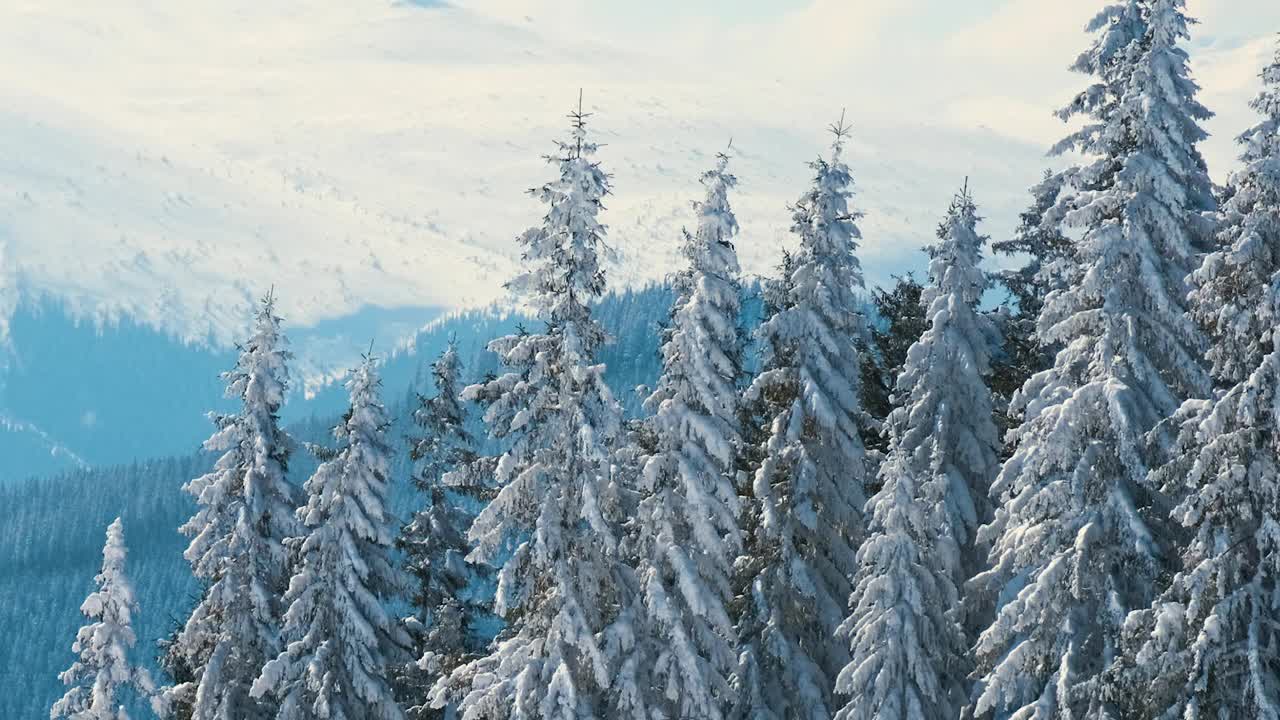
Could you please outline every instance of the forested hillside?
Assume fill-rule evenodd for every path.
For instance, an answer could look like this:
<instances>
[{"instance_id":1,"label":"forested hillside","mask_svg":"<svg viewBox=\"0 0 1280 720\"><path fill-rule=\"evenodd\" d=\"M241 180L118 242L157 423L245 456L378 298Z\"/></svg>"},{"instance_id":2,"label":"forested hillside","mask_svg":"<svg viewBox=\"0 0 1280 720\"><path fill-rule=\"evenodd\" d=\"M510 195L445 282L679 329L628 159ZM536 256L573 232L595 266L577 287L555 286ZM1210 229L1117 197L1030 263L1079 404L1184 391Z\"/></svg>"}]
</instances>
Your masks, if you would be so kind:
<instances>
[{"instance_id":1,"label":"forested hillside","mask_svg":"<svg viewBox=\"0 0 1280 720\"><path fill-rule=\"evenodd\" d=\"M196 587L182 553L187 541L176 529L191 516L194 504L180 486L207 470L213 458L203 453L90 469L77 469L53 476L0 484L0 525L9 541L0 544L0 680L0 718L42 717L62 690L56 674L70 661L70 644L81 618L77 609L101 560L102 529L115 517L122 517L130 549L129 566L141 607L134 626L139 636L139 656L155 672L155 644L190 607ZM416 406L416 392L430 392L430 373L423 370L453 338L472 379L496 369L496 359L484 349L489 340L530 322L518 316L489 312L470 312L434 323L415 338L413 349L391 356L383 366L384 391L394 420L390 433L397 463L393 471L393 509L405 519L417 501L409 479L409 456L405 439L412 431L409 415ZM660 286L606 296L598 306L599 315L614 339L601 351L614 392L630 411L639 410L634 387L653 383L658 370L657 342L669 308L670 290ZM328 443L338 411L293 422L290 431L299 442ZM289 468L290 481L299 485L315 468L315 460L303 449L296 450ZM342 389L328 389L307 403L317 407L339 407ZM198 414L194 421L164 406L155 411L179 425L208 422ZM209 385L217 384L216 370L203 358L198 366L209 372ZM132 438L145 449L146 436Z\"/></svg>"},{"instance_id":2,"label":"forested hillside","mask_svg":"<svg viewBox=\"0 0 1280 720\"><path fill-rule=\"evenodd\" d=\"M234 361L235 351L210 339L192 342L128 316L98 321L52 300L27 299L17 308L0 337L0 455L6 459L0 469L0 484L77 468L106 466L192 452L209 432L205 412L230 408L218 375ZM288 326L294 359L292 395L285 411L286 421L339 412L342 402L323 402L331 396L323 389L352 364L372 338L384 355L412 339L420 328L437 318L441 311L430 308L372 308L307 327Z\"/></svg>"}]
</instances>

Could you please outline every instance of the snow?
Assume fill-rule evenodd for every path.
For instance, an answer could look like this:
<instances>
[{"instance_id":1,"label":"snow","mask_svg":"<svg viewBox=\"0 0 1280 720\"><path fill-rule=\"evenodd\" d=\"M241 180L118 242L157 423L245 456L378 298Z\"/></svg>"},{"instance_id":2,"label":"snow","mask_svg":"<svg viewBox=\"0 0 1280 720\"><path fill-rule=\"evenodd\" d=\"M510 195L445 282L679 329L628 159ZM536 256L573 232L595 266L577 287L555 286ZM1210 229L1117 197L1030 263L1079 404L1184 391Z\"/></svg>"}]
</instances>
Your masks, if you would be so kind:
<instances>
[{"instance_id":1,"label":"snow","mask_svg":"<svg viewBox=\"0 0 1280 720\"><path fill-rule=\"evenodd\" d=\"M439 709L454 701L462 718L555 718L567 720L595 717L610 683L618 645L607 641L606 631L625 592L628 574L618 555L616 525L621 519L619 489L611 471L612 451L621 427L621 409L603 379L604 367L595 361L606 336L589 303L606 289L599 256L606 238L598 214L609 192L608 174L594 158L598 147L585 125L588 115L580 104L573 113L570 133L545 160L558 169L558 177L529 191L546 206L542 222L520 235L526 264L511 283L537 311L546 329L541 333L521 332L494 340L488 347L501 358L505 373L465 389L463 398L482 400L491 437L508 443L495 478L501 488L472 525L470 560L500 567L495 611L510 622L508 631L481 656L435 683L431 704ZM537 421L514 423L521 414Z\"/></svg>"},{"instance_id":2,"label":"snow","mask_svg":"<svg viewBox=\"0 0 1280 720\"><path fill-rule=\"evenodd\" d=\"M349 411L332 433L339 447L322 454L328 457L305 484L307 504L296 512L306 532L285 541L297 560L283 600L288 608L283 615L283 652L266 662L250 693L255 699L270 695L278 702L276 720L344 720L359 717L381 720L404 720L404 714L392 695L390 667L406 659L409 637L385 606L407 585L391 556L395 519L387 509L392 451L385 434L390 421L381 402L375 356L366 356L347 384L351 402Z\"/></svg>"},{"instance_id":3,"label":"snow","mask_svg":"<svg viewBox=\"0 0 1280 720\"><path fill-rule=\"evenodd\" d=\"M131 665L129 656L136 645L136 636L132 628L132 618L137 606L135 594L125 572L127 552L121 519L117 518L107 529L107 540L103 550L102 570L94 579L98 589L87 597L79 610L90 622L80 629L72 648L80 658L59 677L69 688L66 694L53 705L50 715L54 720L130 720L119 696L122 687L131 687L142 697L149 697L155 690L149 673L144 669Z\"/></svg>"},{"instance_id":4,"label":"snow","mask_svg":"<svg viewBox=\"0 0 1280 720\"><path fill-rule=\"evenodd\" d=\"M498 466L504 489L473 530L474 559L503 564L496 605L514 624L491 654L459 671L466 714L594 716L644 625L622 598L638 591L618 555L624 490L610 462L622 420L596 354L607 338L588 304L610 278L636 284L670 267L671 247L650 241L678 216L663 209L696 144L740 121L720 90L674 85L661 72L612 84L620 52L595 39L559 47L538 30L453 7L322 8L291 25L283 13L312 9L296 0L266 10L232 0L205 16L151 2L84 13L43 47L22 38L57 13L24 3L0 36L44 63L60 54L112 66L101 38L148 16L131 61L181 57L172 76L118 77L99 88L63 68L33 80L4 76L0 178L15 191L0 198L2 314L22 296L53 298L100 322L129 314L193 341L238 338L246 306L275 286L302 323L340 316L356 305L471 304L495 300L522 250L525 273L507 286L548 323L544 334L519 333L493 342L509 372L469 390L509 454ZM1002 606L976 649L983 676L976 710L1004 715L1108 713L1132 699L1103 686L1142 612L1164 576L1164 545L1183 538L1166 527L1162 510L1188 492L1174 519L1199 531L1178 580L1192 590L1188 608L1156 604L1150 648L1192 642L1192 670L1234 631L1223 617L1203 614L1200 557L1233 546L1239 534L1210 524L1236 484L1257 480L1272 504L1274 467L1236 463L1220 435L1274 415L1274 355L1255 367L1270 338L1225 304L1213 330L1234 338L1211 362L1219 386L1251 376L1248 384L1181 407L1186 438L1210 448L1185 476L1191 486L1155 488L1146 472L1176 447L1164 421L1185 398L1211 395L1198 331L1184 311L1188 271L1209 242L1207 212L1213 207L1198 123L1210 119L1186 73L1180 0L1126 0L1101 14L1091 29L1109 29L1075 67L1098 75L1062 115L1095 120L1059 145L1104 156L1069 172L1050 219L1078 229L1079 281L1049 293L1039 335L1062 346L1054 367L1029 379L1017 403L1024 414L1015 451L993 488L1002 508L980 538L997 544L988 579ZM792 228L803 241L773 298L786 298L764 327L767 367L747 399L771 402L748 533L778 556L741 592L757 647L742 655L736 687L787 698L787 711L824 715L843 648L808 647L805 623L829 640L861 530L862 450L854 290L864 284L838 141L831 162L816 161L816 188L794 205ZM187 655L212 679L258 666L231 648L221 621L258 650L275 651L273 589L283 571L286 437L276 429L287 354L247 347L229 391L247 404L241 416L223 416L207 450L228 451L214 472L187 484L203 508L187 527L196 574L213 583L186 630ZM601 133L618 171L637 184L598 216L611 179L582 156L582 125L559 149L562 177L530 193L548 207L545 222L511 241L504 227L531 210L507 190L522 183L550 102L561 94L566 67L603 86L587 109L619 120ZM862 567L896 566L890 578L867 572L858 593L901 598L915 610L934 577L894 583L914 572L920 521L913 474L903 471L880 490ZM893 182L935 159L937 133L905 155L881 152L915 125L888 133L872 119L871 142L847 150L870 168L881 216L866 225L887 240L912 236L913 220L893 212L927 196L928 189ZM810 140L767 141L777 114L761 113L747 123L743 166L760 172L741 213L757 239L780 235L776 187L798 185L790 171L768 172ZM641 577L648 612L670 619L679 593L693 617L717 616L689 561L665 538L669 578ZM1019 172L1021 148L994 134L964 145L1007 176ZM1239 654L1254 679L1272 675L1256 609ZM919 613L886 614L865 636L867 645L896 644ZM734 438L714 439L702 418L686 418L682 430L705 441L705 455L727 465ZM1272 558L1280 535L1270 506L1257 513L1256 555ZM744 243L744 266L766 268L791 241ZM672 648L656 664L692 668L698 661L674 624ZM1248 234L1230 238L1232 262L1253 262L1267 241ZM968 502L949 523L965 542L985 510ZM226 124L250 107L263 128L252 142ZM208 715L226 688L214 682L193 695L198 715ZM197 31L209 16L250 28L234 38ZM965 324L964 309L952 303L928 313L934 326ZM346 539L334 551L359 576L371 566ZM938 693L925 688L898 710L921 716ZM1274 690L1258 680L1254 709L1271 713ZM416 73L449 55L448 70L411 85ZM866 255L894 259L900 251L878 238ZM271 346L278 324L269 304L260 318ZM856 683L875 668L855 660L845 677ZM351 423L380 429L379 417L356 410ZM368 619L352 616L353 635L376 634ZM1228 260L1213 256L1201 281L1223 272ZM982 372L986 357L973 352L958 364ZM1186 658L1166 651L1160 658L1179 673ZM719 529L703 525L695 538L710 546ZM271 95L292 113L261 112ZM294 578L300 588L315 579L304 563ZM635 100L669 87L675 100ZM468 40L503 38L500 52ZM236 556L264 566L227 570ZM230 702L218 711L265 714ZM1188 716L1217 700L1190 700ZM674 139L645 140L656 127ZM269 667L265 686L285 677ZM707 500L686 484L694 506ZM91 597L86 614L106 607Z\"/></svg>"},{"instance_id":5,"label":"snow","mask_svg":"<svg viewBox=\"0 0 1280 720\"><path fill-rule=\"evenodd\" d=\"M1043 341L1060 347L1052 367L1031 377L1014 399L1014 411L1023 413L1021 425L1009 434L1016 448L991 487L999 506L993 521L982 528L978 540L991 543L992 569L973 581L1002 603L975 647L981 681L975 711L1008 718L1059 715L1117 716L1136 696L1136 687L1111 678L1120 654L1125 613L1146 607L1157 590L1165 547L1179 540L1161 515L1169 500L1151 485L1147 469L1158 466L1171 449L1161 423L1187 399L1207 396L1210 384L1200 361L1206 340L1185 313L1186 280L1208 239L1207 214L1216 208L1198 144L1205 136L1198 123L1210 115L1197 100L1181 44L1189 32L1181 0L1121 0L1110 5L1093 25L1099 32L1074 67L1092 78L1061 115L1089 117L1086 125L1059 145L1089 151L1092 162L1073 170L1049 218L1081 233L1072 259L1079 282L1049 293L1037 325Z\"/></svg>"},{"instance_id":6,"label":"snow","mask_svg":"<svg viewBox=\"0 0 1280 720\"><path fill-rule=\"evenodd\" d=\"M0 184L14 191L0 196L0 221L10 242L10 290L29 302L50 298L65 304L70 312L103 323L126 315L190 341L211 341L225 348L244 331L248 307L274 285L281 296L294 295L281 309L293 326L356 312L362 305L466 305L491 299L507 265L494 274L477 264L473 249L428 227L393 218L354 199L329 196L270 171L194 147L174 148L92 125L92 120L45 101L20 94L0 94L0 154L9 160L0 169ZM441 273L429 286L421 283L421 268L428 263Z\"/></svg>"},{"instance_id":7,"label":"snow","mask_svg":"<svg viewBox=\"0 0 1280 720\"><path fill-rule=\"evenodd\" d=\"M231 342L245 330L245 309L274 283L282 299L280 312L294 327L345 315L367 305L471 307L506 298L500 287L517 264L513 238L537 207L519 194L539 181L539 162L568 105L582 86L618 188L605 216L619 261L609 267L614 287L657 279L679 263L679 230L710 152L733 138L741 184L737 209L745 231L740 254L747 275L767 273L787 239L787 204L805 178L800 159L812 156L823 143L808 118L831 116L850 98L823 89L790 93L785 113L735 84L695 86L667 59L637 73L633 49L580 39L562 42L547 24L497 19L465 6L425 8L405 4L230 1L218 4L107 2L72 9L58 4L15 3L0 9L0 217L5 298L52 296L88 316L132 315L186 337ZM850 108L859 135L848 151L860 169L870 242L862 249L874 282L920 260L913 255L951 189L923 178L975 175L986 189L990 214L1013 223L1025 178L1039 169L1042 147L970 127L939 125L903 128L886 109Z\"/></svg>"},{"instance_id":8,"label":"snow","mask_svg":"<svg viewBox=\"0 0 1280 720\"><path fill-rule=\"evenodd\" d=\"M652 415L643 422L656 445L631 483L642 495L631 526L637 553L635 565L643 596L643 609L639 611L642 635L613 688L619 708L638 720L656 716L721 720L731 694L729 677L736 663L734 624L729 611L734 560L742 548L737 490L738 451L742 443L738 385L742 378L739 264L732 240L739 229L727 198L737 179L728 172L729 155L720 153L713 168L701 175L707 194L695 205L696 229L683 235L687 264L675 277L676 298L662 344L663 372L644 406Z\"/></svg>"}]
</instances>

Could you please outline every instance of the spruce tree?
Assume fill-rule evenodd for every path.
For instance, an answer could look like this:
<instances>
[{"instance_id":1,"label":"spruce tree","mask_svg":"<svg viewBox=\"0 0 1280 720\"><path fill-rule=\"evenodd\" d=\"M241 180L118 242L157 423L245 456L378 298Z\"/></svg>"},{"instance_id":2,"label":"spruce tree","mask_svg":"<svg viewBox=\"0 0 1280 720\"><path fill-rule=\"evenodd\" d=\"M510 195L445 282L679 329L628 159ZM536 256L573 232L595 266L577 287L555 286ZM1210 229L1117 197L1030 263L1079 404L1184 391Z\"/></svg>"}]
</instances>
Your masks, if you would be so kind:
<instances>
[{"instance_id":1,"label":"spruce tree","mask_svg":"<svg viewBox=\"0 0 1280 720\"><path fill-rule=\"evenodd\" d=\"M164 720L190 720L193 713L194 698L189 695L174 694L174 688L191 688L197 679L195 669L190 665L186 654L182 652L179 640L185 625L185 619L180 617L172 617L170 629L166 636L157 641L159 652L158 664L165 678L167 683L156 696L157 714ZM199 603L199 595L193 598L193 605Z\"/></svg>"},{"instance_id":2,"label":"spruce tree","mask_svg":"<svg viewBox=\"0 0 1280 720\"><path fill-rule=\"evenodd\" d=\"M1181 570L1149 610L1131 615L1128 624L1134 650L1117 678L1117 696L1133 698L1132 717L1280 719L1280 608L1275 601L1280 590L1280 336L1280 287L1275 280L1280 269L1280 51L1275 59L1262 73L1264 90L1251 104L1265 119L1239 137L1244 168L1233 175L1219 233L1220 249L1208 255L1193 277L1192 311L1215 343L1210 353L1215 381L1228 389L1213 400L1187 403L1182 410L1178 461L1158 472L1169 494L1182 499L1172 516L1191 536L1181 553Z\"/></svg>"},{"instance_id":3,"label":"spruce tree","mask_svg":"<svg viewBox=\"0 0 1280 720\"><path fill-rule=\"evenodd\" d=\"M174 651L196 677L167 691L167 702L190 706L192 720L265 720L274 716L274 708L250 696L249 691L264 663L279 652L281 597L286 586L288 553L283 541L298 534L291 489L285 478L292 441L279 426L278 414L286 394L288 353L272 295L266 296L256 316L252 336L241 348L235 368L224 374L228 396L241 402L239 412L214 417L217 430L204 446L207 451L222 452L212 471L187 483L183 488L197 499L198 512L181 528L192 540L184 554L205 591L175 641Z\"/></svg>"},{"instance_id":4,"label":"spruce tree","mask_svg":"<svg viewBox=\"0 0 1280 720\"><path fill-rule=\"evenodd\" d=\"M861 377L865 412L877 423L868 423L861 438L868 449L884 453L888 448L887 438L882 431L882 426L892 409L891 397L894 385L905 364L908 349L918 340L928 327L924 307L921 300L924 287L911 273L893 277L894 283L890 289L875 288L871 294L877 321L870 325L871 342L867 351L863 353Z\"/></svg>"},{"instance_id":5,"label":"spruce tree","mask_svg":"<svg viewBox=\"0 0 1280 720\"><path fill-rule=\"evenodd\" d=\"M1068 284L1063 276L1071 266L1072 245L1057 223L1046 222L1046 218L1055 206L1069 173L1045 171L1042 181L1031 188L1032 204L1019 215L1019 224L1012 239L992 243L993 254L1025 256L1025 265L994 274L994 279L1008 292L1008 301L999 309L1005 350L994 362L991 384L996 401L997 419L1002 431L1007 431L1016 425L1018 419L1009 416L1007 410L1013 396L1031 376L1050 367L1057 348L1046 347L1040 340L1035 329L1045 300L1050 292L1061 289Z\"/></svg>"},{"instance_id":6,"label":"spruce tree","mask_svg":"<svg viewBox=\"0 0 1280 720\"><path fill-rule=\"evenodd\" d=\"M456 698L458 714L470 720L543 718L565 720L603 716L624 634L608 633L631 582L618 558L618 489L610 472L612 447L621 427L621 410L604 380L604 367L594 360L606 336L590 306L604 292L605 276L599 260L606 230L597 217L609 188L609 178L592 158L598 147L587 136L585 112L573 112L571 135L548 160L558 168L558 178L532 191L548 210L542 222L519 237L526 269L507 286L523 297L546 325L542 333L523 332L493 341L490 346L508 370L491 381L466 388L463 398L483 403L491 434L508 447L497 463L496 479L501 489L472 525L473 560L500 565L494 609L507 620L507 627L487 655L458 668L432 691L436 708Z\"/></svg>"},{"instance_id":7,"label":"spruce tree","mask_svg":"<svg viewBox=\"0 0 1280 720\"><path fill-rule=\"evenodd\" d=\"M134 592L125 571L127 553L121 520L117 517L107 528L101 571L94 579L98 589L89 595L81 606L80 611L90 622L79 629L72 649L79 657L59 678L70 688L53 706L50 715L53 720L128 720L129 716L121 702L121 689L129 685L142 697L150 696L155 689L148 671L130 664L128 655L136 643L136 636L132 628L132 617L137 608Z\"/></svg>"},{"instance_id":8,"label":"spruce tree","mask_svg":"<svg viewBox=\"0 0 1280 720\"><path fill-rule=\"evenodd\" d=\"M333 432L338 444L337 450L319 450L324 461L305 484L307 503L296 513L306 533L288 540L298 559L284 600L288 607L283 619L284 650L265 665L252 688L253 697L274 696L278 702L277 720L401 720L404 716L393 697L387 672L408 648L408 637L385 606L405 585L389 559L395 528L387 505L390 459L385 435L389 420L380 400L380 384L374 359L370 354L345 383L350 392L350 408Z\"/></svg>"},{"instance_id":9,"label":"spruce tree","mask_svg":"<svg viewBox=\"0 0 1280 720\"><path fill-rule=\"evenodd\" d=\"M852 658L836 680L835 691L849 700L836 715L837 720L924 720L959 717L969 666L960 588L980 565L974 540L979 523L989 518L986 491L998 468L998 439L985 378L990 374L992 347L998 339L991 321L976 308L989 282L979 266L984 238L976 232L977 210L967 189L955 198L939 231L939 242L930 249L930 283L923 296L929 328L910 348L895 388L895 408L886 422L890 449L879 470L880 489L868 504L870 517L868 536L858 553L859 566L849 615L837 634L851 644Z\"/></svg>"},{"instance_id":10,"label":"spruce tree","mask_svg":"<svg viewBox=\"0 0 1280 720\"><path fill-rule=\"evenodd\" d=\"M849 129L841 122L832 127L835 136L830 157L813 161L814 183L793 208L793 228L800 245L788 258L788 276L774 285L769 300L772 312L758 331L764 350L764 369L746 392L745 401L766 412L760 465L752 481L748 551L738 570L745 576L738 631L743 644L735 680L739 702L734 717L825 719L832 715L832 689L837 674L849 660L848 646L833 637L844 617L861 536L867 458L859 435L865 424L859 388L860 349L867 335L856 292L864 285L855 252L860 235L855 222L859 215L849 210L851 175L841 156Z\"/></svg>"},{"instance_id":11,"label":"spruce tree","mask_svg":"<svg viewBox=\"0 0 1280 720\"><path fill-rule=\"evenodd\" d=\"M762 396L750 402L740 402L740 428L744 439L739 458L740 532L745 550L735 560L732 582L733 598L730 605L740 654L732 679L735 701L729 716L735 720L753 718L761 720L777 718L766 702L764 686L758 681L763 668L757 657L762 650L759 633L766 619L754 613L752 591L757 579L770 562L764 551L764 537L761 531L763 509L755 499L751 482L768 453L767 442L771 429L767 421L783 412L783 397ZM791 277L795 266L793 254L783 247L775 274L764 279L761 285L762 317L767 318L791 307Z\"/></svg>"},{"instance_id":12,"label":"spruce tree","mask_svg":"<svg viewBox=\"0 0 1280 720\"><path fill-rule=\"evenodd\" d=\"M1255 373L1264 355L1271 353L1270 334L1274 324L1269 314L1273 274L1280 265L1280 247L1276 247L1276 189L1280 184L1280 54L1260 73L1264 89L1249 104L1264 119L1238 137L1243 168L1230 177L1227 188L1228 199L1223 204L1215 251L1207 255L1191 280L1190 311L1212 341L1206 355L1219 388L1231 388Z\"/></svg>"},{"instance_id":13,"label":"spruce tree","mask_svg":"<svg viewBox=\"0 0 1280 720\"><path fill-rule=\"evenodd\" d=\"M723 717L731 692L729 679L736 662L734 627L728 611L733 563L740 550L736 474L740 441L738 387L741 366L738 324L741 291L737 256L732 240L738 225L728 203L728 191L737 181L727 170L729 156L719 153L716 167L702 176L707 195L695 207L698 220L695 234L685 233L683 253L689 266L674 277L676 298L661 349L663 368L656 389L646 401L657 446L645 463L640 484L642 496L635 521L639 559L637 572L644 603L635 651L628 655L615 692L620 713L641 720L657 717L717 720Z\"/></svg>"},{"instance_id":14,"label":"spruce tree","mask_svg":"<svg viewBox=\"0 0 1280 720\"><path fill-rule=\"evenodd\" d=\"M1205 165L1195 145L1205 136L1197 123L1210 115L1194 98L1197 87L1188 77L1187 56L1177 45L1188 33L1181 0L1128 0L1105 9L1090 27L1100 34L1075 67L1098 78L1062 115L1088 115L1087 125L1060 144L1094 158L1071 177L1051 215L1083 231L1074 251L1076 282L1047 296L1037 329L1044 342L1062 345L1051 368L1032 377L1014 399L1023 421L1015 432L1016 448L992 487L1001 507L979 538L993 543L992 570L978 580L1001 602L995 618L975 646L981 677L974 709L977 716L1002 718L1119 717L1115 700L1106 690L1102 674L1115 663L1125 613L1150 604L1168 539L1159 520L1168 504L1148 481L1148 469L1164 460L1166 437L1153 429L1188 397L1203 397L1208 390L1207 375L1199 363L1204 340L1185 311L1185 279L1208 234L1200 214L1214 207Z\"/></svg>"},{"instance_id":15,"label":"spruce tree","mask_svg":"<svg viewBox=\"0 0 1280 720\"><path fill-rule=\"evenodd\" d=\"M418 584L412 600L416 615L411 627L416 631L414 662L400 682L406 685L406 713L413 718L443 717L443 711L430 709L428 694L432 684L483 649L477 624L491 617L486 603L475 588L489 579L484 567L467 562L469 547L466 534L476 514L491 494L487 479L492 473L491 461L479 455L467 426L468 413L461 400L463 365L453 341L431 366L435 394L421 398L413 417L422 434L412 443L411 457L417 464L413 483L430 504L415 514L403 529L398 544L406 556L406 566Z\"/></svg>"},{"instance_id":16,"label":"spruce tree","mask_svg":"<svg viewBox=\"0 0 1280 720\"><path fill-rule=\"evenodd\" d=\"M1055 260L1069 256L1072 248L1071 242L1056 224L1046 223L1046 218L1057 203L1069 173L1055 173L1046 169L1040 182L1029 190L1033 201L1019 216L1019 224L1012 239L992 243L992 252L998 255L1019 255L1027 257L1025 264L1018 268L999 272L993 278L1002 285L1014 301L1017 316L1031 320L1033 326L1043 307L1044 299L1050 291L1061 288L1051 266Z\"/></svg>"}]
</instances>

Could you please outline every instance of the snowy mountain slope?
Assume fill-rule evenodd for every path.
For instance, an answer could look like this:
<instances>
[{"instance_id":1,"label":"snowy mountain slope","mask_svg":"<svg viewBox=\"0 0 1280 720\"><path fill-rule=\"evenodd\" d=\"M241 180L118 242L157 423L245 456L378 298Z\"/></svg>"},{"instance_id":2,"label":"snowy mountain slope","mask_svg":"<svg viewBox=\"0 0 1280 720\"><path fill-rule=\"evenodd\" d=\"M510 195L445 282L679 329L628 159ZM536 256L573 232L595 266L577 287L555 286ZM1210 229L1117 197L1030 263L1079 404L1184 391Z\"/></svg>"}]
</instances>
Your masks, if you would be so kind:
<instances>
[{"instance_id":1,"label":"snowy mountain slope","mask_svg":"<svg viewBox=\"0 0 1280 720\"><path fill-rule=\"evenodd\" d=\"M53 299L77 315L108 322L126 316L194 341L211 340L224 347L242 332L249 304L275 285L279 294L290 299L291 319L302 325L349 313L364 305L401 306L466 302L479 286L486 298L507 274L483 269L473 251L431 229L386 217L356 201L331 197L322 189L190 147L171 149L162 144L92 127L89 119L25 96L0 98L0 236L7 240L6 269L11 291L26 300ZM419 269L428 262L440 276L425 284Z\"/></svg>"},{"instance_id":2,"label":"snowy mountain slope","mask_svg":"<svg viewBox=\"0 0 1280 720\"><path fill-rule=\"evenodd\" d=\"M6 459L6 474L0 478L0 483L29 475L43 474L69 468L86 468L90 466L84 458L50 433L32 422L9 414L0 414L0 451Z\"/></svg>"},{"instance_id":3,"label":"snowy mountain slope","mask_svg":"<svg viewBox=\"0 0 1280 720\"><path fill-rule=\"evenodd\" d=\"M211 430L206 412L228 409L219 375L235 363L234 351L205 343L189 343L127 317L101 324L79 321L65 307L52 303L26 303L12 316L7 343L0 356L0 485L52 472L125 463L194 451ZM382 373L387 387L400 391L425 382L421 366L435 357L453 337L466 357L486 358L485 346L491 338L512 331L527 318L497 309L447 313L431 308L365 308L355 313L309 326L285 325L294 357L291 364L292 392L282 414L287 422L339 415L348 399L340 381L370 347L386 359ZM667 290L655 287L608 296L599 310L620 336L605 351L608 361L626 376L643 375L653 364L648 342L666 316ZM628 387L620 399L633 411L639 406Z\"/></svg>"},{"instance_id":4,"label":"snowy mountain slope","mask_svg":"<svg viewBox=\"0 0 1280 720\"><path fill-rule=\"evenodd\" d=\"M669 273L700 174L733 137L743 265L747 273L768 273L788 240L789 204L806 184L807 162L828 144L823 128L845 107L855 129L850 151L865 234L862 256L870 282L925 264L917 248L929 239L951 193L968 175L992 236L1007 235L1046 159L1042 152L1064 132L1050 114L1078 84L1066 68L1081 39L1063 30L1082 26L1091 8L1068 2L1049 10L1033 0L985 1L969 13L928 3L712 3L695 10L666 1L643 5L549 1L233 0L113 0L79 5L20 0L0 5L0 325L22 298L52 297L89 317L130 315L188 338L213 337L223 345L243 329L246 304L275 284L285 316L302 325L348 316L363 307L480 306L498 299L516 258L513 237L536 219L537 206L521 192L548 177L540 156L552 151L580 87L617 192L604 215L617 253L613 283L643 283ZM1270 42L1254 40L1276 11L1251 3L1232 10L1202 2L1194 57L1215 111L1211 158L1219 179L1230 169L1231 138L1247 119L1256 57Z\"/></svg>"},{"instance_id":5,"label":"snowy mountain slope","mask_svg":"<svg viewBox=\"0 0 1280 720\"><path fill-rule=\"evenodd\" d=\"M617 189L604 216L617 256L610 281L630 285L660 278L671 269L699 175L732 137L741 184L734 201L743 226L741 253L748 273L767 273L776 263L790 223L787 207L808 181L806 163L828 144L823 128L846 106L856 128L852 154L866 236L863 261L873 282L924 263L918 252L954 187L971 174L994 230L1012 226L1024 185L1039 172L1041 148L981 129L897 116L839 86L789 88L781 77L733 78L727 64L710 86L685 76L651 47L640 52L583 36L567 41L541 22L501 21L463 7L400 3L230 2L196 5L145 1L69 7L25 2L0 9L0 230L6 298L50 297L89 317L129 316L188 338L211 338L223 346L243 329L246 304L275 284L286 318L303 325L349 315L361 307L478 306L502 297L500 285L513 272L515 235L536 220L538 209L522 192L548 177L540 156L552 151L580 87L604 147L600 156Z\"/></svg>"},{"instance_id":6,"label":"snowy mountain slope","mask_svg":"<svg viewBox=\"0 0 1280 720\"><path fill-rule=\"evenodd\" d=\"M190 343L126 317L102 324L79 321L61 304L25 302L11 318L7 342L0 354L0 483L72 468L113 464L193 451L209 432L208 410L226 408L220 374L234 364L234 352L208 343ZM293 393L286 415L289 420L335 413L343 400L326 403L314 396L356 364L373 341L376 351L386 354L411 342L421 327L440 315L438 309L413 307L395 310L371 308L309 327L292 325L288 329L295 358L292 365Z\"/></svg>"}]
</instances>

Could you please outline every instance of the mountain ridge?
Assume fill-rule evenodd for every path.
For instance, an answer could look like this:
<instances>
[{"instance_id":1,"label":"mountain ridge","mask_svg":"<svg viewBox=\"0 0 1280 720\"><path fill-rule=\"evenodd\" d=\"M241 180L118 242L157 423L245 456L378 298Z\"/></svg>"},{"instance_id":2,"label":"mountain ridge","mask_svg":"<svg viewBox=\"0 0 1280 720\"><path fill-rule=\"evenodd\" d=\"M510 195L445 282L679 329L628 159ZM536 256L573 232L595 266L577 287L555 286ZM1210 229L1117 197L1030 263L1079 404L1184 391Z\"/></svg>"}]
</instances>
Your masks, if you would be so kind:
<instances>
[{"instance_id":1,"label":"mountain ridge","mask_svg":"<svg viewBox=\"0 0 1280 720\"><path fill-rule=\"evenodd\" d=\"M182 615L196 586L181 555L186 541L176 531L195 508L180 486L209 467L214 457L194 450L116 465L70 470L47 476L0 484L0 527L6 528L8 542L0 545L0 670L0 717L39 717L60 693L57 675L71 659L69 648L80 619L77 609L89 587L100 559L101 531L116 516L123 517L130 554L130 574L136 585L141 608L136 626L140 638L134 657L155 670L155 641L167 634L172 619ZM390 437L394 447L392 506L399 517L406 520L417 499L410 480L410 463L405 439L416 431L410 419L419 393L431 392L429 365L449 342L456 342L466 365L468 379L478 379L497 368L497 359L484 348L492 338L513 331L529 319L518 315L472 311L436 323L415 337L414 349L389 356L382 369L385 403L394 410ZM597 315L613 335L613 341L602 350L600 360L609 366L608 379L622 405L634 414L640 410L636 386L652 384L658 372L657 341L671 302L671 291L662 285L639 291L624 290L604 297L597 306ZM307 412L286 413L290 432L298 444L289 467L290 482L300 485L317 464L305 451L305 442L324 444L346 401L344 388L335 384L306 404ZM471 419L476 437L485 437L477 416ZM213 430L201 413L197 419L204 422L203 439Z\"/></svg>"}]
</instances>

